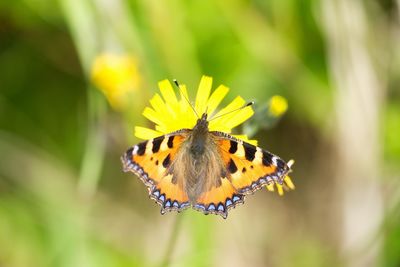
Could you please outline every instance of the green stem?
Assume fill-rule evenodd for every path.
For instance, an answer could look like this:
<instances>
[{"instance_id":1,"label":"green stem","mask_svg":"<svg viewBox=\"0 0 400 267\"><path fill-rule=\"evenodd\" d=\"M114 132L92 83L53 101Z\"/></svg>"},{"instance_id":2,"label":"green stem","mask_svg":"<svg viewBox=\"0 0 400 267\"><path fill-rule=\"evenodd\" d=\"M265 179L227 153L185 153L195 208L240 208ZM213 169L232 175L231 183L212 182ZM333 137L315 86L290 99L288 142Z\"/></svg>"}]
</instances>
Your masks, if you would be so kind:
<instances>
[{"instance_id":1,"label":"green stem","mask_svg":"<svg viewBox=\"0 0 400 267\"><path fill-rule=\"evenodd\" d=\"M102 123L105 111L104 102L102 98L99 99L99 95L92 88L88 88L88 114L89 126L84 156L82 162L78 185L79 192L85 197L90 197L95 193L100 177L105 154L105 140L103 131L101 124Z\"/></svg>"},{"instance_id":2,"label":"green stem","mask_svg":"<svg viewBox=\"0 0 400 267\"><path fill-rule=\"evenodd\" d=\"M86 144L79 177L78 186L79 193L88 198L95 193L100 176L104 158L105 150L105 144L103 130L101 124L104 118L105 110L104 100L100 100L98 95L93 88L88 87L88 130ZM98 39L95 15L95 11L90 1L70 0L59 0L61 7L75 43L80 59L86 77L90 77L90 73L92 62L98 52Z\"/></svg>"},{"instance_id":3,"label":"green stem","mask_svg":"<svg viewBox=\"0 0 400 267\"><path fill-rule=\"evenodd\" d=\"M79 178L78 189L80 193L86 197L91 197L95 193L100 176L104 157L105 146L101 134L97 133L95 129L90 129L88 135L86 147Z\"/></svg>"},{"instance_id":4,"label":"green stem","mask_svg":"<svg viewBox=\"0 0 400 267\"><path fill-rule=\"evenodd\" d=\"M171 256L175 248L177 241L178 236L180 231L182 222L183 214L178 214L176 217L172 230L170 238L167 244L167 246L164 255L160 264L160 267L166 267L170 265Z\"/></svg>"}]
</instances>

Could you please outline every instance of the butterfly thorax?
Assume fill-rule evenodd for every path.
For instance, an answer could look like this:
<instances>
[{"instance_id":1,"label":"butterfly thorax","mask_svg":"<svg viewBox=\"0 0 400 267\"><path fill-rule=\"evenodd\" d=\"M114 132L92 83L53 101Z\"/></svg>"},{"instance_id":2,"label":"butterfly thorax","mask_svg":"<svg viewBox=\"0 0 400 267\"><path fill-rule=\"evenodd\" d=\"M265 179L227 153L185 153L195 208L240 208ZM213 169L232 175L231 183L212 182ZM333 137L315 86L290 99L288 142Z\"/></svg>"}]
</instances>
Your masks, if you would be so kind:
<instances>
[{"instance_id":1,"label":"butterfly thorax","mask_svg":"<svg viewBox=\"0 0 400 267\"><path fill-rule=\"evenodd\" d=\"M198 119L196 124L192 131L192 134L190 142L190 153L194 159L199 159L204 153L208 136L209 131L208 126L207 115L205 112L200 119Z\"/></svg>"}]
</instances>

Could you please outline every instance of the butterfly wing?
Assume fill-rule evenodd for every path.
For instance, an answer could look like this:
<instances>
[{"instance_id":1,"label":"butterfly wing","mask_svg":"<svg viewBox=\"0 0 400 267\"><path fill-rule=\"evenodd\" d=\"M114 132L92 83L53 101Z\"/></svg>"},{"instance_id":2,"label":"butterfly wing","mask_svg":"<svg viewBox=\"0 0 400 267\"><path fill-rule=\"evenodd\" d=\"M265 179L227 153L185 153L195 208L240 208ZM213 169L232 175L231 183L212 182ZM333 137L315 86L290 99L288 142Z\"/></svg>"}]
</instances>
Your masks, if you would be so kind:
<instances>
[{"instance_id":1,"label":"butterfly wing","mask_svg":"<svg viewBox=\"0 0 400 267\"><path fill-rule=\"evenodd\" d=\"M283 160L267 151L242 141L222 132L210 132L211 137L214 141L214 145L216 149L213 153L219 154L217 158L221 161L222 171L214 171L214 176L210 175L207 179L217 179L209 184L210 186L205 188L192 207L206 214L212 213L220 215L224 218L227 217L229 209L233 208L245 202L245 195L253 193L265 185L276 183L283 184L283 179L290 169Z\"/></svg>"},{"instance_id":2,"label":"butterfly wing","mask_svg":"<svg viewBox=\"0 0 400 267\"><path fill-rule=\"evenodd\" d=\"M182 166L183 162L177 159L178 152L181 156L187 152L183 150L179 153L182 145L188 137L190 130L182 130L177 132L143 142L129 149L122 157L125 172L130 171L136 174L148 188L150 197L162 207L161 214L173 210L181 211L191 206L195 209L206 214L212 213L220 215L225 219L228 214L228 210L244 203L245 195L250 194L264 186L273 183L282 184L284 178L290 169L285 162L278 157L260 148L237 139L223 132L213 132L209 133L214 142L207 147L211 156L209 162L203 162L206 175L201 175L205 180L198 183L206 185L194 201L187 194L188 185L185 176L173 176L179 172L173 170L173 166Z\"/></svg>"},{"instance_id":3,"label":"butterfly wing","mask_svg":"<svg viewBox=\"0 0 400 267\"><path fill-rule=\"evenodd\" d=\"M243 204L245 196L239 193L237 189L235 189L227 176L223 176L221 177L217 177L217 184L205 190L198 198L193 206L193 208L206 214L214 214L221 215L225 220L228 215L228 211L233 208L240 204Z\"/></svg>"},{"instance_id":4,"label":"butterfly wing","mask_svg":"<svg viewBox=\"0 0 400 267\"><path fill-rule=\"evenodd\" d=\"M159 137L138 144L127 150L121 158L125 172L132 172L136 174L148 188L150 197L154 200L162 207L161 212L163 214L167 211L175 210L180 211L190 206L189 200L187 195L183 188L183 181L174 176L170 168L179 150L181 145L187 137L187 132L184 130Z\"/></svg>"},{"instance_id":5,"label":"butterfly wing","mask_svg":"<svg viewBox=\"0 0 400 267\"><path fill-rule=\"evenodd\" d=\"M263 186L273 183L283 184L283 180L284 178L290 170L289 166L280 158L267 151L238 139L233 137L228 134L221 132L210 132L215 136L216 143L219 149L222 160L225 164L229 179L235 189L241 194L251 194L258 190Z\"/></svg>"}]
</instances>

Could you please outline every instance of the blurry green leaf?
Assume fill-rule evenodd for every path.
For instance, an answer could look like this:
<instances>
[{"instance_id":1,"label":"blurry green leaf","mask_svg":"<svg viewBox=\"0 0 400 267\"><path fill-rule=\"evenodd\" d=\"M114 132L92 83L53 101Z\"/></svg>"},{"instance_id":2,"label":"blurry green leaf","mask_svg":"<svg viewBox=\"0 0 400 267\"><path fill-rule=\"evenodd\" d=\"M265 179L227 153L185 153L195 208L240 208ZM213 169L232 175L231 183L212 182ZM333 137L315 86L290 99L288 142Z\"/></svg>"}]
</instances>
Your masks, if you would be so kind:
<instances>
[{"instance_id":1,"label":"blurry green leaf","mask_svg":"<svg viewBox=\"0 0 400 267\"><path fill-rule=\"evenodd\" d=\"M383 119L384 131L384 150L385 156L388 160L396 162L400 162L400 137L399 139L400 133L400 103L396 102L388 102L385 111L383 115L384 121Z\"/></svg>"}]
</instances>

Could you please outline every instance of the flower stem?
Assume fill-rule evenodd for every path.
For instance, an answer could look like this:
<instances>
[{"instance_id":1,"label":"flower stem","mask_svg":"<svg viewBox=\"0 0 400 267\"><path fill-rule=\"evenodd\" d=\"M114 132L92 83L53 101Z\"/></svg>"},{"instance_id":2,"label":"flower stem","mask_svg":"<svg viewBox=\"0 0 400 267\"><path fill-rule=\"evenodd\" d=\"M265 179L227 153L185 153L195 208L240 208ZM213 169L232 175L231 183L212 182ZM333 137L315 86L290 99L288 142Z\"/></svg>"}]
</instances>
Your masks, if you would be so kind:
<instances>
[{"instance_id":1,"label":"flower stem","mask_svg":"<svg viewBox=\"0 0 400 267\"><path fill-rule=\"evenodd\" d=\"M88 133L86 141L86 145L81 167L78 184L78 189L80 194L89 199L96 191L101 172L105 154L105 140L102 125L103 118L106 111L104 100L91 88L88 88L88 118L89 124L88 129Z\"/></svg>"},{"instance_id":2,"label":"flower stem","mask_svg":"<svg viewBox=\"0 0 400 267\"><path fill-rule=\"evenodd\" d=\"M84 196L89 198L95 193L99 179L102 167L104 156L104 143L102 139L102 134L96 133L94 129L91 129L88 135L86 147L81 169L80 174L78 188L80 193Z\"/></svg>"},{"instance_id":3,"label":"flower stem","mask_svg":"<svg viewBox=\"0 0 400 267\"><path fill-rule=\"evenodd\" d=\"M182 218L183 218L183 214L179 214L178 216L177 214L171 233L171 235L167 244L167 246L163 257L161 262L159 266L161 267L165 267L170 265L171 256L175 248L177 241L178 236L181 228Z\"/></svg>"}]
</instances>

